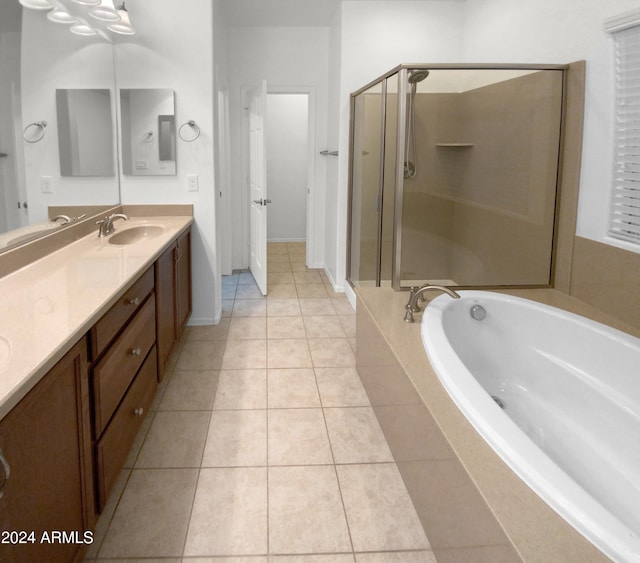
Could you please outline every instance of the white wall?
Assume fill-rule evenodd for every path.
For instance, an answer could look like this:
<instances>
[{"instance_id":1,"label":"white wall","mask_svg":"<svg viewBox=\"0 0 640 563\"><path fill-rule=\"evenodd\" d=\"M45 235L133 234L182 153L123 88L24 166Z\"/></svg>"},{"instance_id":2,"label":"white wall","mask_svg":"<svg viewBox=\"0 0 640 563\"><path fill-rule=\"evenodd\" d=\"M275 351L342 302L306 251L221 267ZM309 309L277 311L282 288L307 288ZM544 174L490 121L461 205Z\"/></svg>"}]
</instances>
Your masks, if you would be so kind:
<instances>
[{"instance_id":1,"label":"white wall","mask_svg":"<svg viewBox=\"0 0 640 563\"><path fill-rule=\"evenodd\" d=\"M272 241L302 241L306 240L307 214L307 201L308 127L308 94L284 93L282 94L268 94L267 99L266 126L267 134L267 172L268 198L271 202L268 208L269 216L267 228L267 240Z\"/></svg>"},{"instance_id":2,"label":"white wall","mask_svg":"<svg viewBox=\"0 0 640 563\"><path fill-rule=\"evenodd\" d=\"M210 0L183 0L177 10L174 0L138 0L127 8L138 33L130 39L120 40L116 50L117 83L119 88L172 88L176 95L176 125L193 119L202 130L199 139L194 142L177 141L177 175L148 177L121 176L121 200L123 204L149 203L178 204L193 204L195 223L192 240L193 262L193 311L190 324L206 324L217 323L221 317L220 276L217 253L216 212L216 193L214 173L214 154L213 25L214 17ZM197 175L199 179L199 192L187 192L187 175Z\"/></svg>"},{"instance_id":3,"label":"white wall","mask_svg":"<svg viewBox=\"0 0 640 563\"><path fill-rule=\"evenodd\" d=\"M233 225L231 233L233 248L233 268L246 268L248 264L248 193L243 161L245 129L243 118L242 91L266 79L270 92L296 88L311 89L315 102L309 107L315 118L315 131L311 140L315 147L310 184L312 203L314 211L313 223L314 227L313 238L315 244L309 265L313 267L323 266L325 229L324 208L325 202L326 158L319 155L319 151L327 148L327 104L329 55L328 50L329 29L325 28L245 28L239 27L230 29L229 51L230 55L230 106L232 142L231 179Z\"/></svg>"},{"instance_id":4,"label":"white wall","mask_svg":"<svg viewBox=\"0 0 640 563\"><path fill-rule=\"evenodd\" d=\"M498 62L547 63L567 63L583 59L587 62L584 138L577 231L578 235L640 252L640 248L607 238L606 234L612 170L614 79L612 40L602 29L606 18L640 7L638 0L541 0L526 3L509 0L467 0L465 12L464 57L466 62L492 61Z\"/></svg>"},{"instance_id":5,"label":"white wall","mask_svg":"<svg viewBox=\"0 0 640 563\"><path fill-rule=\"evenodd\" d=\"M332 34L333 39L332 48L340 53L339 106L332 109L332 119L339 117L338 156L336 183L328 182L327 213L327 251L325 255L328 274L338 289L343 289L345 276L348 185L349 112L350 94L400 63L444 62L460 62L462 55L462 29L464 3L460 1L443 2L439 0L410 1L368 0L344 0L340 16L335 19Z\"/></svg>"}]
</instances>

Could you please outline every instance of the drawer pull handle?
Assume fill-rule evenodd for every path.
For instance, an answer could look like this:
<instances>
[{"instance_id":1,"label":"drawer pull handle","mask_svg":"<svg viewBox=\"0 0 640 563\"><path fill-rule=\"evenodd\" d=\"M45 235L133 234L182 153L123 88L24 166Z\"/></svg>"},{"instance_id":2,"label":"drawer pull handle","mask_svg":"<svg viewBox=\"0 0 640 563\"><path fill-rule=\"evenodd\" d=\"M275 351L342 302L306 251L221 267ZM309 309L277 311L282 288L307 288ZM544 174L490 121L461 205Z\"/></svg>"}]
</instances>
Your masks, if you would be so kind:
<instances>
[{"instance_id":1,"label":"drawer pull handle","mask_svg":"<svg viewBox=\"0 0 640 563\"><path fill-rule=\"evenodd\" d=\"M136 306L140 303L140 299L139 297L135 297L128 300L128 304Z\"/></svg>"},{"instance_id":2,"label":"drawer pull handle","mask_svg":"<svg viewBox=\"0 0 640 563\"><path fill-rule=\"evenodd\" d=\"M134 410L134 415L137 416L142 416L144 413L144 408L140 407Z\"/></svg>"},{"instance_id":3,"label":"drawer pull handle","mask_svg":"<svg viewBox=\"0 0 640 563\"><path fill-rule=\"evenodd\" d=\"M3 475L2 481L0 484L0 497L1 499L4 493L3 490L7 482L10 475L10 467L1 449L0 451L0 468L2 469Z\"/></svg>"},{"instance_id":4,"label":"drawer pull handle","mask_svg":"<svg viewBox=\"0 0 640 563\"><path fill-rule=\"evenodd\" d=\"M137 347L139 348L133 348L130 353L134 356L140 356L142 352L141 348Z\"/></svg>"}]
</instances>

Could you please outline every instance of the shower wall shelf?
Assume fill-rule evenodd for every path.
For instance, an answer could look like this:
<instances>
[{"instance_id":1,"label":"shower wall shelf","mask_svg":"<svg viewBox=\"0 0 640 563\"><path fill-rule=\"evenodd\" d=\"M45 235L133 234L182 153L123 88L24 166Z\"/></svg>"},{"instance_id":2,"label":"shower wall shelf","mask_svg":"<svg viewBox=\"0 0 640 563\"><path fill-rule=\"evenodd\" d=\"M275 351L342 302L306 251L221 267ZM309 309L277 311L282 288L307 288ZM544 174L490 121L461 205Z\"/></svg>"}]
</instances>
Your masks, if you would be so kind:
<instances>
[{"instance_id":1,"label":"shower wall shelf","mask_svg":"<svg viewBox=\"0 0 640 563\"><path fill-rule=\"evenodd\" d=\"M474 146L474 144L472 143L436 143L435 147L448 148L470 148Z\"/></svg>"}]
</instances>

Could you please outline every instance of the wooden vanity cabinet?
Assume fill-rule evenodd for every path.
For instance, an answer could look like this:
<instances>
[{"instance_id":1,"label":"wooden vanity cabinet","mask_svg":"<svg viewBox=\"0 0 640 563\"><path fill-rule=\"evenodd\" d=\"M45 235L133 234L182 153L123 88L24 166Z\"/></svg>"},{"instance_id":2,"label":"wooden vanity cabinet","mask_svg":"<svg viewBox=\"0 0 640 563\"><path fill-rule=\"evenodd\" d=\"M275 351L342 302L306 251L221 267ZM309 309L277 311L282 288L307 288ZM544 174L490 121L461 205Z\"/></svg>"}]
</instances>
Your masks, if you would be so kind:
<instances>
[{"instance_id":1,"label":"wooden vanity cabinet","mask_svg":"<svg viewBox=\"0 0 640 563\"><path fill-rule=\"evenodd\" d=\"M0 422L0 448L2 456L0 463L0 561L7 563L68 563L81 558L84 544L91 542L91 530L94 524L93 494L89 427L86 338L76 344Z\"/></svg>"},{"instance_id":2,"label":"wooden vanity cabinet","mask_svg":"<svg viewBox=\"0 0 640 563\"><path fill-rule=\"evenodd\" d=\"M180 338L185 325L192 311L191 272L191 233L190 229L178 238L175 244L168 248L157 261L155 266L156 278L156 308L158 369L159 381L163 377L167 362L174 347Z\"/></svg>"}]
</instances>

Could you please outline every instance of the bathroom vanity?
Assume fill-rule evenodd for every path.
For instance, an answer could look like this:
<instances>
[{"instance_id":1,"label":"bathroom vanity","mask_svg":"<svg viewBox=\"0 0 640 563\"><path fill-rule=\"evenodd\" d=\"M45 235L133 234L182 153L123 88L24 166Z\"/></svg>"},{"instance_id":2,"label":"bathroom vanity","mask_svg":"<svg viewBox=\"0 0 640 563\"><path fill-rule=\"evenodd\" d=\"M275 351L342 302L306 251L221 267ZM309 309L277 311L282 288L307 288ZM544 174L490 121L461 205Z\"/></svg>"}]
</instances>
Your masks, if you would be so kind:
<instances>
[{"instance_id":1,"label":"bathroom vanity","mask_svg":"<svg viewBox=\"0 0 640 563\"><path fill-rule=\"evenodd\" d=\"M191 311L191 270L190 245L191 215L134 217L130 213L130 221L116 221L116 233L138 227L142 233L150 223L162 229L124 245L110 244L109 237L100 240L93 232L0 280L0 494L0 561L79 561L91 542L93 529L153 399L165 365Z\"/></svg>"}]
</instances>

